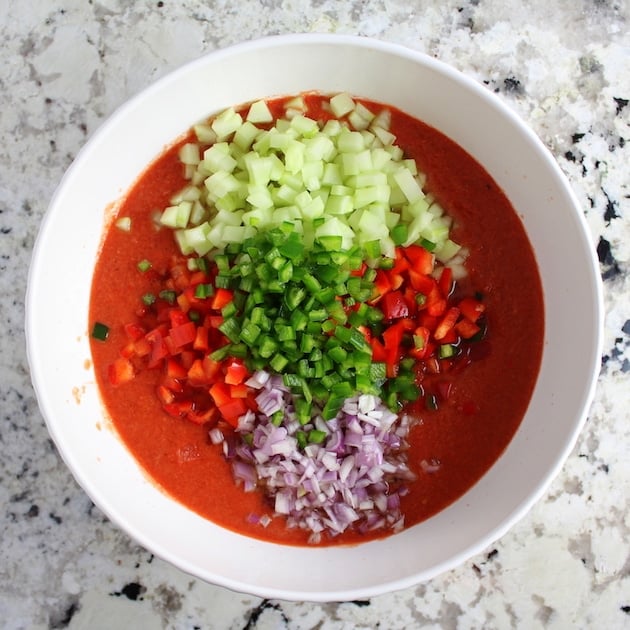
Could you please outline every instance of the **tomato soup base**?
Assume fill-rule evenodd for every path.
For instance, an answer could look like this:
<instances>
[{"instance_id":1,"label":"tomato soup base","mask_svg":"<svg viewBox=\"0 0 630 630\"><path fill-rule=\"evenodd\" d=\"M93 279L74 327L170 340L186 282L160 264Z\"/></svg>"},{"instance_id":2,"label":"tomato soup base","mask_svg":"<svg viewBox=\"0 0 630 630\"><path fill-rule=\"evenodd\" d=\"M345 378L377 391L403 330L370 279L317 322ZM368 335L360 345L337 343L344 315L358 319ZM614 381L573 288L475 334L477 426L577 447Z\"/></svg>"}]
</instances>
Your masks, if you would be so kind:
<instances>
[{"instance_id":1,"label":"tomato soup base","mask_svg":"<svg viewBox=\"0 0 630 630\"><path fill-rule=\"evenodd\" d=\"M541 360L544 323L542 289L533 252L522 225L508 199L485 170L469 154L437 130L391 107L391 131L407 156L414 158L427 179L425 185L455 222L450 236L470 251L466 264L468 274L462 285L482 293L487 314L488 334L475 351L477 359L452 381L449 400L435 410L411 410L419 419L410 433L409 466L416 476L400 503L407 527L417 524L448 506L478 481L504 451L523 418L535 384ZM286 528L284 518L275 516L265 528L250 517L274 513L262 492L244 492L234 481L230 464L223 456L221 447L211 444L206 426L175 419L164 413L154 392L158 377L155 370L144 370L122 387L111 386L106 372L127 341L122 325L134 320L139 297L161 289L154 279L138 271L137 262L147 258L156 269L164 269L178 252L171 229L156 229L155 215L168 205L172 196L186 184L178 155L179 147L192 136L177 142L148 167L122 201L117 215L131 218L133 228L128 232L111 225L105 235L93 277L89 321L106 322L110 329L107 341L90 340L95 370L103 403L119 436L148 475L166 493L195 512L221 526L255 538L291 545L308 545L309 531ZM348 544L391 534L391 530L362 534L350 529L337 537L324 537L320 544ZM319 100L313 96L307 115L316 118ZM384 106L367 101L361 101L376 112Z\"/></svg>"}]
</instances>

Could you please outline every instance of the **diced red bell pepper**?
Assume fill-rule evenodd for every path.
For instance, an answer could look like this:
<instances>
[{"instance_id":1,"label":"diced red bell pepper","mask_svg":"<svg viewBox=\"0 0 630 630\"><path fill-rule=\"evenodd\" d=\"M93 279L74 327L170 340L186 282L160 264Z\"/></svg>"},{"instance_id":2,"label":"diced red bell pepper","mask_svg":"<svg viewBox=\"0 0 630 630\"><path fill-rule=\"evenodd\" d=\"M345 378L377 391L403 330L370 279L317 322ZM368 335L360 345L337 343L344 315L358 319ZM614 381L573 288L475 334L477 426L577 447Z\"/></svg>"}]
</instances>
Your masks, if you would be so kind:
<instances>
[{"instance_id":1,"label":"diced red bell pepper","mask_svg":"<svg viewBox=\"0 0 630 630\"><path fill-rule=\"evenodd\" d=\"M168 358L166 364L166 375L171 378L176 379L185 379L187 376L187 370L182 366L180 362L173 358Z\"/></svg>"},{"instance_id":2,"label":"diced red bell pepper","mask_svg":"<svg viewBox=\"0 0 630 630\"><path fill-rule=\"evenodd\" d=\"M449 267L443 267L438 281L438 285L443 296L448 297L451 293L453 289L453 280L452 269Z\"/></svg>"},{"instance_id":3,"label":"diced red bell pepper","mask_svg":"<svg viewBox=\"0 0 630 630\"><path fill-rule=\"evenodd\" d=\"M218 329L220 325L224 322L223 316L219 315L207 315L204 321L204 326L215 329Z\"/></svg>"},{"instance_id":4,"label":"diced red bell pepper","mask_svg":"<svg viewBox=\"0 0 630 630\"><path fill-rule=\"evenodd\" d=\"M166 388L174 394L181 394L184 390L184 384L185 380L175 378L165 375L162 379L160 385Z\"/></svg>"},{"instance_id":5,"label":"diced red bell pepper","mask_svg":"<svg viewBox=\"0 0 630 630\"><path fill-rule=\"evenodd\" d=\"M428 355L428 354L431 349L431 344L429 343L430 337L430 330L424 326L419 326L413 331L414 351L413 357L421 359Z\"/></svg>"},{"instance_id":6,"label":"diced red bell pepper","mask_svg":"<svg viewBox=\"0 0 630 630\"><path fill-rule=\"evenodd\" d=\"M406 256L406 252L402 247L397 247L395 253L394 264L390 271L390 275L398 275L402 274L407 271L410 267L409 261Z\"/></svg>"},{"instance_id":7,"label":"diced red bell pepper","mask_svg":"<svg viewBox=\"0 0 630 630\"><path fill-rule=\"evenodd\" d=\"M173 417L178 418L182 418L186 417L188 413L194 412L194 406L192 400L174 400L173 402L165 404L163 406L164 411Z\"/></svg>"},{"instance_id":8,"label":"diced red bell pepper","mask_svg":"<svg viewBox=\"0 0 630 630\"><path fill-rule=\"evenodd\" d=\"M191 350L183 350L178 354L178 358L183 368L187 370L189 369L194 361L197 357L196 353Z\"/></svg>"},{"instance_id":9,"label":"diced red bell pepper","mask_svg":"<svg viewBox=\"0 0 630 630\"><path fill-rule=\"evenodd\" d=\"M124 325L124 330L128 338L133 341L137 341L144 337L146 333L143 327L136 323L131 322Z\"/></svg>"},{"instance_id":10,"label":"diced red bell pepper","mask_svg":"<svg viewBox=\"0 0 630 630\"><path fill-rule=\"evenodd\" d=\"M388 378L396 376L398 369L398 364L403 352L401 346L403 335L409 326L409 320L403 319L399 319L396 323L390 326L383 332L382 336L384 343L385 360Z\"/></svg>"},{"instance_id":11,"label":"diced red bell pepper","mask_svg":"<svg viewBox=\"0 0 630 630\"><path fill-rule=\"evenodd\" d=\"M171 267L170 274L174 284L174 288L176 288L181 290L185 288L190 285L190 273L185 264L177 264Z\"/></svg>"},{"instance_id":12,"label":"diced red bell pepper","mask_svg":"<svg viewBox=\"0 0 630 630\"><path fill-rule=\"evenodd\" d=\"M191 274L189 280L189 284L193 287L207 282L208 278L207 274L204 271L198 270Z\"/></svg>"},{"instance_id":13,"label":"diced red bell pepper","mask_svg":"<svg viewBox=\"0 0 630 630\"><path fill-rule=\"evenodd\" d=\"M422 274L412 269L410 269L408 273L409 281L413 289L427 297L434 289L436 285L436 282L434 278L428 275Z\"/></svg>"},{"instance_id":14,"label":"diced red bell pepper","mask_svg":"<svg viewBox=\"0 0 630 630\"><path fill-rule=\"evenodd\" d=\"M244 383L232 385L230 387L230 391L232 398L247 398L250 392L250 388Z\"/></svg>"},{"instance_id":15,"label":"diced red bell pepper","mask_svg":"<svg viewBox=\"0 0 630 630\"><path fill-rule=\"evenodd\" d=\"M208 385L210 384L206 375L203 364L203 360L198 358L194 360L187 373L187 377L188 381L191 385L196 386Z\"/></svg>"},{"instance_id":16,"label":"diced red bell pepper","mask_svg":"<svg viewBox=\"0 0 630 630\"><path fill-rule=\"evenodd\" d=\"M425 303L428 314L434 316L439 317L446 311L447 305L447 301L437 286L436 284L427 296L426 303Z\"/></svg>"},{"instance_id":17,"label":"diced red bell pepper","mask_svg":"<svg viewBox=\"0 0 630 630\"><path fill-rule=\"evenodd\" d=\"M218 288L212 298L212 308L215 310L220 310L232 301L233 297L233 292L230 290L222 288Z\"/></svg>"},{"instance_id":18,"label":"diced red bell pepper","mask_svg":"<svg viewBox=\"0 0 630 630\"><path fill-rule=\"evenodd\" d=\"M135 371L133 365L129 359L122 357L117 357L108 369L108 375L110 383L115 386L123 384L132 380L135 376Z\"/></svg>"},{"instance_id":19,"label":"diced red bell pepper","mask_svg":"<svg viewBox=\"0 0 630 630\"><path fill-rule=\"evenodd\" d=\"M209 343L208 328L201 326L196 328L196 333L195 338L193 342L193 349L197 351L206 352L209 350Z\"/></svg>"},{"instance_id":20,"label":"diced red bell pepper","mask_svg":"<svg viewBox=\"0 0 630 630\"><path fill-rule=\"evenodd\" d=\"M244 398L235 398L230 404L225 406L219 410L221 414L229 424L236 428L238 427L238 419L249 410Z\"/></svg>"},{"instance_id":21,"label":"diced red bell pepper","mask_svg":"<svg viewBox=\"0 0 630 630\"><path fill-rule=\"evenodd\" d=\"M376 303L380 299L392 289L391 281L389 276L383 269L377 269L374 281L375 293L372 297L370 301L372 303Z\"/></svg>"},{"instance_id":22,"label":"diced red bell pepper","mask_svg":"<svg viewBox=\"0 0 630 630\"><path fill-rule=\"evenodd\" d=\"M443 337L439 340L441 344L456 344L459 340L459 336L456 331L454 327L445 333Z\"/></svg>"},{"instance_id":23,"label":"diced red bell pepper","mask_svg":"<svg viewBox=\"0 0 630 630\"><path fill-rule=\"evenodd\" d=\"M458 306L463 316L471 322L476 323L485 310L485 306L482 302L470 297L466 297L459 301Z\"/></svg>"},{"instance_id":24,"label":"diced red bell pepper","mask_svg":"<svg viewBox=\"0 0 630 630\"><path fill-rule=\"evenodd\" d=\"M218 405L218 410L221 415L229 424L235 428L238 426L238 418L247 412L248 406L244 398L231 398L221 405Z\"/></svg>"},{"instance_id":25,"label":"diced red bell pepper","mask_svg":"<svg viewBox=\"0 0 630 630\"><path fill-rule=\"evenodd\" d=\"M209 392L213 399L216 405L220 409L224 405L228 403L231 399L229 388L225 383L221 381L217 381L210 387Z\"/></svg>"},{"instance_id":26,"label":"diced red bell pepper","mask_svg":"<svg viewBox=\"0 0 630 630\"><path fill-rule=\"evenodd\" d=\"M241 383L249 377L249 372L241 360L237 359L230 359L227 364L225 376L225 383L231 385L237 385Z\"/></svg>"},{"instance_id":27,"label":"diced red bell pepper","mask_svg":"<svg viewBox=\"0 0 630 630\"><path fill-rule=\"evenodd\" d=\"M205 356L202 361L203 368L208 382L213 382L221 371L222 363L218 361L212 360L209 356Z\"/></svg>"},{"instance_id":28,"label":"diced red bell pepper","mask_svg":"<svg viewBox=\"0 0 630 630\"><path fill-rule=\"evenodd\" d=\"M190 421L196 424L204 424L215 419L217 413L217 409L215 407L211 407L204 411L194 410L188 411L185 415L186 420Z\"/></svg>"},{"instance_id":29,"label":"diced red bell pepper","mask_svg":"<svg viewBox=\"0 0 630 630\"><path fill-rule=\"evenodd\" d=\"M191 321L186 321L184 324L177 325L170 329L169 336L175 348L179 349L186 345L194 342L197 334L197 328L195 323Z\"/></svg>"},{"instance_id":30,"label":"diced red bell pepper","mask_svg":"<svg viewBox=\"0 0 630 630\"><path fill-rule=\"evenodd\" d=\"M382 310L386 320L391 320L409 317L409 308L402 291L395 290L387 293L383 298L381 305L381 310Z\"/></svg>"},{"instance_id":31,"label":"diced red bell pepper","mask_svg":"<svg viewBox=\"0 0 630 630\"><path fill-rule=\"evenodd\" d=\"M384 345L377 338L373 337L370 342L372 349L372 357L373 361L378 362L385 362L387 358L387 354Z\"/></svg>"},{"instance_id":32,"label":"diced red bell pepper","mask_svg":"<svg viewBox=\"0 0 630 630\"><path fill-rule=\"evenodd\" d=\"M459 320L455 326L456 330L461 337L465 339L470 339L480 332L480 327L475 323L474 323L467 318Z\"/></svg>"},{"instance_id":33,"label":"diced red bell pepper","mask_svg":"<svg viewBox=\"0 0 630 630\"><path fill-rule=\"evenodd\" d=\"M443 340L447 333L453 328L459 317L460 312L457 307L451 307L446 312L439 322L434 332L434 338L437 340Z\"/></svg>"},{"instance_id":34,"label":"diced red bell pepper","mask_svg":"<svg viewBox=\"0 0 630 630\"><path fill-rule=\"evenodd\" d=\"M165 339L159 329L155 329L146 334L145 339L149 342L151 349L148 364L149 367L156 367L160 362L162 360L170 354Z\"/></svg>"},{"instance_id":35,"label":"diced red bell pepper","mask_svg":"<svg viewBox=\"0 0 630 630\"><path fill-rule=\"evenodd\" d=\"M169 320L172 328L188 323L190 321L186 313L184 313L181 309L177 308L170 308L169 311Z\"/></svg>"},{"instance_id":36,"label":"diced red bell pepper","mask_svg":"<svg viewBox=\"0 0 630 630\"><path fill-rule=\"evenodd\" d=\"M413 244L405 248L405 254L411 264L411 270L419 274L428 276L433 272L435 263L435 258L433 254L424 248L418 245Z\"/></svg>"},{"instance_id":37,"label":"diced red bell pepper","mask_svg":"<svg viewBox=\"0 0 630 630\"><path fill-rule=\"evenodd\" d=\"M159 384L156 389L157 396L160 402L163 406L170 404L175 400L175 395L171 389L164 385Z\"/></svg>"}]
</instances>

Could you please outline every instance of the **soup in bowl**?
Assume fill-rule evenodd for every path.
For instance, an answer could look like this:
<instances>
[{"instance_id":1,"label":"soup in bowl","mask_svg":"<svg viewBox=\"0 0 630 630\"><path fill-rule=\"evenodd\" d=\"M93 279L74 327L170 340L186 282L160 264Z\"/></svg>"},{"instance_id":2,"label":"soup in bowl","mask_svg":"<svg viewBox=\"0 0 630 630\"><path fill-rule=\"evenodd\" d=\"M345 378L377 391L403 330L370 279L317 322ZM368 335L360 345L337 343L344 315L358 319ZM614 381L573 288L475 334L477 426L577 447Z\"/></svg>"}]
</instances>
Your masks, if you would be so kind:
<instances>
[{"instance_id":1,"label":"soup in bowl","mask_svg":"<svg viewBox=\"0 0 630 630\"><path fill-rule=\"evenodd\" d=\"M87 493L113 521L151 551L201 579L262 596L306 600L354 599L408 586L455 566L503 534L540 496L573 446L591 400L600 352L601 298L597 270L581 212L557 165L534 134L494 96L448 66L407 49L362 38L311 35L270 38L212 53L164 78L120 109L92 138L70 168L50 205L35 249L28 294L29 358L40 405L59 451ZM64 278L65 289L47 282L48 273ZM53 300L63 305L52 313L41 307Z\"/></svg>"}]
</instances>

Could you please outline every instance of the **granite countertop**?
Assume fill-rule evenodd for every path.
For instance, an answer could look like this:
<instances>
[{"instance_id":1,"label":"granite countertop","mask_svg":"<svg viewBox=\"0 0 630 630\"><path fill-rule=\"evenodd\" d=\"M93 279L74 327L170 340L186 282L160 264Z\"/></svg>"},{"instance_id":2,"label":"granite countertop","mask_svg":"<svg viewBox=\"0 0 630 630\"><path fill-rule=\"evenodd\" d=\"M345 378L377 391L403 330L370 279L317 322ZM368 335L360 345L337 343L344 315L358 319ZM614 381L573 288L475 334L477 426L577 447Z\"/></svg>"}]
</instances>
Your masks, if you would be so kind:
<instances>
[{"instance_id":1,"label":"granite countertop","mask_svg":"<svg viewBox=\"0 0 630 630\"><path fill-rule=\"evenodd\" d=\"M630 7L626 0L402 0L272 0L155 2L114 0L0 1L5 19L0 27L0 284L0 453L0 625L5 628L291 628L630 628L630 389L627 384L630 359ZM584 209L604 279L606 310L604 353L597 392L586 425L562 472L528 515L499 541L458 568L414 588L361 601L324 604L264 600L203 583L158 560L111 524L76 484L49 437L30 384L23 333L25 284L32 246L48 202L61 177L84 142L117 106L169 71L209 50L268 34L315 31L360 34L400 43L442 59L485 85L525 119L555 155Z\"/></svg>"}]
</instances>

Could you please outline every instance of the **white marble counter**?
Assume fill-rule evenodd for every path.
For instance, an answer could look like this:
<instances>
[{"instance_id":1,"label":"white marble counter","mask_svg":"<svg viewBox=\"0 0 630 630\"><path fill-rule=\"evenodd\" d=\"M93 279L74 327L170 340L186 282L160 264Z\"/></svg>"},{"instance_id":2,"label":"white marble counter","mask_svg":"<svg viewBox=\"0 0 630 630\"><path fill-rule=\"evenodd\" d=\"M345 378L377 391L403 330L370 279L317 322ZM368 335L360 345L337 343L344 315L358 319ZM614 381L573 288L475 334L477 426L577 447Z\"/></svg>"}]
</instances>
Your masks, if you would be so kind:
<instances>
[{"instance_id":1,"label":"white marble counter","mask_svg":"<svg viewBox=\"0 0 630 630\"><path fill-rule=\"evenodd\" d=\"M630 389L626 383L630 365L630 8L626 0L315 0L169 1L79 0L0 0L3 19L0 32L0 289L0 626L7 628L215 628L219 629L482 628L630 628ZM23 339L24 293L31 248L46 206L61 176L85 140L117 106L165 73L209 50L263 35L303 31L340 32L367 35L404 44L443 59L488 87L526 119L552 151L568 177L586 213L605 282L607 316L602 374L589 419L561 474L531 512L501 540L459 568L415 588L358 602L318 604L260 600L197 581L153 557L108 522L74 481L49 439L31 388Z\"/></svg>"}]
</instances>

